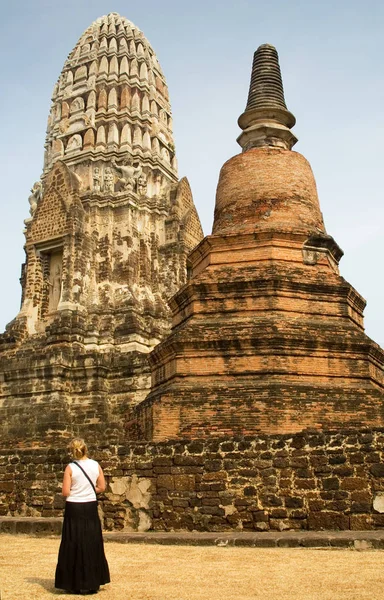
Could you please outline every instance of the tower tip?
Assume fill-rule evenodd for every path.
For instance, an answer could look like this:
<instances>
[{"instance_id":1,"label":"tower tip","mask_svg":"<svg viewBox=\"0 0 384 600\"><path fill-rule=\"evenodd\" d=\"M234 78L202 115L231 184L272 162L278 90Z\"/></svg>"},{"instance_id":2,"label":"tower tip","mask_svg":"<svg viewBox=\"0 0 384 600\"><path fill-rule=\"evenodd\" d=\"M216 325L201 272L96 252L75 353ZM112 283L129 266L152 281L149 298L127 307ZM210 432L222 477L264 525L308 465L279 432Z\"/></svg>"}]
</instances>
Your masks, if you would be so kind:
<instances>
[{"instance_id":1,"label":"tower tip","mask_svg":"<svg viewBox=\"0 0 384 600\"><path fill-rule=\"evenodd\" d=\"M251 74L251 78L247 104L244 112L240 117L238 122L243 131L238 140L244 151L254 147L267 146L283 147L290 150L297 140L289 129L295 125L295 117L288 110L285 102L283 86L277 50L273 45L266 43L259 46L254 54Z\"/></svg>"}]
</instances>

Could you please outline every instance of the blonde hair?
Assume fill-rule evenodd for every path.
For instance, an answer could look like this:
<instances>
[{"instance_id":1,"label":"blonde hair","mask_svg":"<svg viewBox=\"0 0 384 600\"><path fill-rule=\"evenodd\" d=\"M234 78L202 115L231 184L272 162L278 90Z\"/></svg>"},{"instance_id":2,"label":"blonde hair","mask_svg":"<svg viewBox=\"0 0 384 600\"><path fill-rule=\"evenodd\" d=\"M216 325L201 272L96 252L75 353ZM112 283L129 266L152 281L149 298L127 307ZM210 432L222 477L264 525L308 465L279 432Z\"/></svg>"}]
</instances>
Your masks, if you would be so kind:
<instances>
[{"instance_id":1,"label":"blonde hair","mask_svg":"<svg viewBox=\"0 0 384 600\"><path fill-rule=\"evenodd\" d=\"M88 451L87 445L86 445L85 441L81 438L74 438L68 445L67 449L68 449L70 455L71 455L72 459L80 459L87 455Z\"/></svg>"}]
</instances>

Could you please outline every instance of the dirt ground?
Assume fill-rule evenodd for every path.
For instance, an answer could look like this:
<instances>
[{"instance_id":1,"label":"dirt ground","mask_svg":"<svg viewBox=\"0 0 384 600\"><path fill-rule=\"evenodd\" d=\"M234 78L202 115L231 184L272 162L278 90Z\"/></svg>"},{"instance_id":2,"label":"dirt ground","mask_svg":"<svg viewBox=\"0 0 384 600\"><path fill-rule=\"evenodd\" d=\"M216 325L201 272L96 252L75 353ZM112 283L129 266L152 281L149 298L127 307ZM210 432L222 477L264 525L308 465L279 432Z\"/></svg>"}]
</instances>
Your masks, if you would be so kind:
<instances>
[{"instance_id":1,"label":"dirt ground","mask_svg":"<svg viewBox=\"0 0 384 600\"><path fill-rule=\"evenodd\" d=\"M275 548L271 549L218 547L162 546L137 544L120 544L111 542L104 545L111 572L111 583L102 588L97 596L88 596L102 600L221 600L226 599L303 600L384 600L384 551L324 550ZM2 534L0 538L0 578L1 600L33 600L79 598L53 588L53 579L59 543L59 539L45 538L33 538L20 535L14 536Z\"/></svg>"}]
</instances>

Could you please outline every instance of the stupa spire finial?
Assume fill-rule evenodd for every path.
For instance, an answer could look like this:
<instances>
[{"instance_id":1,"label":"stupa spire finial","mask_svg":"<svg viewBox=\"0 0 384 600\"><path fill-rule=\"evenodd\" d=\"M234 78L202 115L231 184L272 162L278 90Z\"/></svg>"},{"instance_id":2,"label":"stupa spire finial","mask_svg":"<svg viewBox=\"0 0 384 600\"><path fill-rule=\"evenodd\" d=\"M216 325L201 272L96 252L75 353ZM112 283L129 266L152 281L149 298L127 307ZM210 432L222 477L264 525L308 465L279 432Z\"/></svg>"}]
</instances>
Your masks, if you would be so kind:
<instances>
[{"instance_id":1,"label":"stupa spire finial","mask_svg":"<svg viewBox=\"0 0 384 600\"><path fill-rule=\"evenodd\" d=\"M290 130L294 126L296 121L294 115L288 111L285 103L283 86L277 51L273 45L263 43L254 54L248 99L245 111L239 118L238 123L243 130L237 141L245 151L255 147L266 146L281 147L290 150L298 140Z\"/></svg>"}]
</instances>

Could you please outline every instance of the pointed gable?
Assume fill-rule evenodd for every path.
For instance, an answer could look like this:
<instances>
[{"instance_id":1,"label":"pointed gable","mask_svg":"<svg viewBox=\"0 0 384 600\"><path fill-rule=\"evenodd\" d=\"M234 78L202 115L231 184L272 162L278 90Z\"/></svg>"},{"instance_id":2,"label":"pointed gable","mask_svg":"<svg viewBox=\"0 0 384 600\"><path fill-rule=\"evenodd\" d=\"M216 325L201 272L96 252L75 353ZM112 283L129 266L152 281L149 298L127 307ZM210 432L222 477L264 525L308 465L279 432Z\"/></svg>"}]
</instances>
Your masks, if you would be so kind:
<instances>
[{"instance_id":1,"label":"pointed gable","mask_svg":"<svg viewBox=\"0 0 384 600\"><path fill-rule=\"evenodd\" d=\"M65 235L69 230L69 215L71 207L75 205L83 210L79 196L79 182L76 177L61 160L54 164L45 181L43 196L37 207L30 230L29 236L29 241L36 243Z\"/></svg>"}]
</instances>

